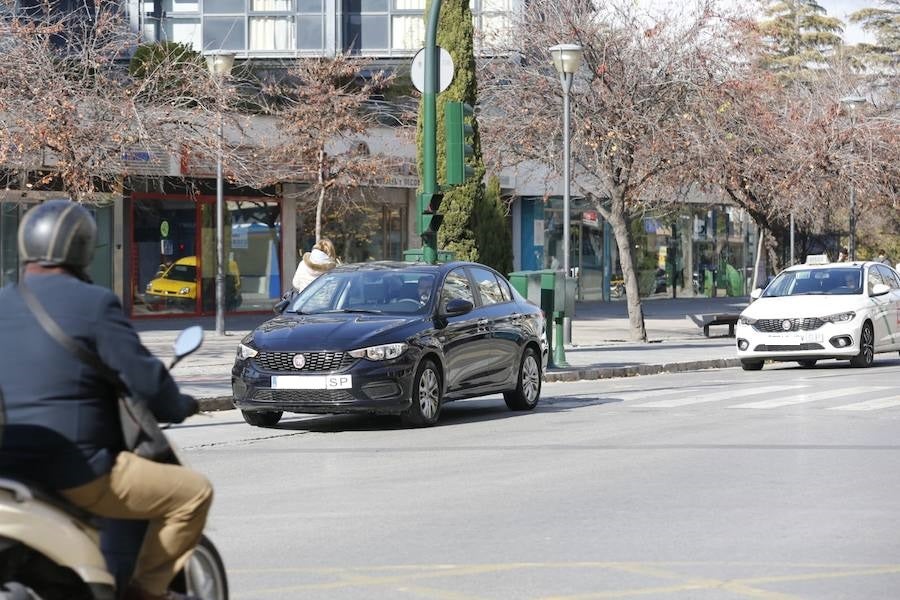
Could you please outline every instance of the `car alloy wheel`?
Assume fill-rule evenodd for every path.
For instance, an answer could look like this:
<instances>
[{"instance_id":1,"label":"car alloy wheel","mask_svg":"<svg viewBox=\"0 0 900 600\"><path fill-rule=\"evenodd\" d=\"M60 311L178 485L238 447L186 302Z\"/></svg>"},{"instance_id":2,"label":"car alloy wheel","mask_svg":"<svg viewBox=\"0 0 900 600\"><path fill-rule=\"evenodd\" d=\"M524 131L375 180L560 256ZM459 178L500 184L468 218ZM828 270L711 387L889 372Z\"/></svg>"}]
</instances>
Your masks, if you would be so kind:
<instances>
[{"instance_id":1,"label":"car alloy wheel","mask_svg":"<svg viewBox=\"0 0 900 600\"><path fill-rule=\"evenodd\" d=\"M504 398L508 407L512 410L531 410L538 404L541 387L541 370L535 353L532 348L526 348L523 354L520 366L516 390L504 393Z\"/></svg>"},{"instance_id":2,"label":"car alloy wheel","mask_svg":"<svg viewBox=\"0 0 900 600\"><path fill-rule=\"evenodd\" d=\"M863 324L860 337L860 346L859 353L850 360L852 367L863 368L870 367L874 361L874 332L871 324L868 321Z\"/></svg>"},{"instance_id":3,"label":"car alloy wheel","mask_svg":"<svg viewBox=\"0 0 900 600\"><path fill-rule=\"evenodd\" d=\"M410 408L402 415L405 422L418 427L434 425L438 420L441 407L441 382L435 364L430 360L425 360L420 365L413 383L412 395Z\"/></svg>"}]
</instances>

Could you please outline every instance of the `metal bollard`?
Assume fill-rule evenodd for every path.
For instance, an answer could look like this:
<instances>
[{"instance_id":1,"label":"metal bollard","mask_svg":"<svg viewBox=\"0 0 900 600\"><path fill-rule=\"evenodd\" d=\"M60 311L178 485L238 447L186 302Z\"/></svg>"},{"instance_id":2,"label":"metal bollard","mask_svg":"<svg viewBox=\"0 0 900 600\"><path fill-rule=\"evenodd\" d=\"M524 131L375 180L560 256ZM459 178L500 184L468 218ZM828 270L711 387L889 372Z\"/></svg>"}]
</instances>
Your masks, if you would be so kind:
<instances>
[{"instance_id":1,"label":"metal bollard","mask_svg":"<svg viewBox=\"0 0 900 600\"><path fill-rule=\"evenodd\" d=\"M565 368L569 367L565 357L563 333L563 324L565 312L556 310L553 314L553 320L554 324L553 337L554 346L553 351L553 363L555 368Z\"/></svg>"}]
</instances>

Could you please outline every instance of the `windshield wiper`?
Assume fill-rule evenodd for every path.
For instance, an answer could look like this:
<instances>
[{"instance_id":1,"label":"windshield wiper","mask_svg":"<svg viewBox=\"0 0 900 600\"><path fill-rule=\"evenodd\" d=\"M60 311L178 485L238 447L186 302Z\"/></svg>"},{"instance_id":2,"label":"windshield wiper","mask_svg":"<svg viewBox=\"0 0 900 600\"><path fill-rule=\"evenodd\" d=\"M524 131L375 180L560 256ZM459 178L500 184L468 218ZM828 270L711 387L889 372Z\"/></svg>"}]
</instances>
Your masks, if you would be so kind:
<instances>
[{"instance_id":1,"label":"windshield wiper","mask_svg":"<svg viewBox=\"0 0 900 600\"><path fill-rule=\"evenodd\" d=\"M347 308L343 309L337 309L324 311L320 311L323 313L348 313L371 314L383 314L383 311L379 310L370 309L354 308Z\"/></svg>"}]
</instances>

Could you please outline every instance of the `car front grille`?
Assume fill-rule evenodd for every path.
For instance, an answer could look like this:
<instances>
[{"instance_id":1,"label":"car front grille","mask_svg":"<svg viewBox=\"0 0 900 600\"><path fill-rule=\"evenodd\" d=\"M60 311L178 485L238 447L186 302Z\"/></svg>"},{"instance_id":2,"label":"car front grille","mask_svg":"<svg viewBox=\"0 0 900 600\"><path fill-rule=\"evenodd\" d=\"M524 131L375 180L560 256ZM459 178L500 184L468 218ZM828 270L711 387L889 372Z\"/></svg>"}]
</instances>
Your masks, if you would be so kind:
<instances>
[{"instance_id":1,"label":"car front grille","mask_svg":"<svg viewBox=\"0 0 900 600\"><path fill-rule=\"evenodd\" d=\"M825 323L820 318L794 318L792 319L761 319L757 320L753 327L756 331L770 333L777 332L800 331L807 331L816 330ZM783 321L791 321L791 329L783 329Z\"/></svg>"},{"instance_id":2,"label":"car front grille","mask_svg":"<svg viewBox=\"0 0 900 600\"><path fill-rule=\"evenodd\" d=\"M265 389L255 391L251 400L276 403L282 405L287 409L294 407L301 407L305 405L338 405L354 403L354 398L348 390L271 390Z\"/></svg>"},{"instance_id":3,"label":"car front grille","mask_svg":"<svg viewBox=\"0 0 900 600\"><path fill-rule=\"evenodd\" d=\"M299 353L291 352L261 352L253 359L259 368L271 372L328 372L337 371L349 367L357 360L348 353L342 352L305 352L301 353L305 359L305 363L302 369L296 368L293 363L294 357Z\"/></svg>"},{"instance_id":4,"label":"car front grille","mask_svg":"<svg viewBox=\"0 0 900 600\"><path fill-rule=\"evenodd\" d=\"M815 350L822 350L823 346L817 343L805 343L798 345L770 345L763 344L757 345L754 349L754 351L761 352L795 352Z\"/></svg>"}]
</instances>

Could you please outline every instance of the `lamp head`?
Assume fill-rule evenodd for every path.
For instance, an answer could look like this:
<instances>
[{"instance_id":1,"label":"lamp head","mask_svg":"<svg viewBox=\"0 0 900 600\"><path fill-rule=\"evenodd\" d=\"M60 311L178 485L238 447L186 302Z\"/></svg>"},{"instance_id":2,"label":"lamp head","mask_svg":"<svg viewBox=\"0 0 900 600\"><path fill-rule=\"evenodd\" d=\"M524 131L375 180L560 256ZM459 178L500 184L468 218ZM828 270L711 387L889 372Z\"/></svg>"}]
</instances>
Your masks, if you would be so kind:
<instances>
[{"instance_id":1,"label":"lamp head","mask_svg":"<svg viewBox=\"0 0 900 600\"><path fill-rule=\"evenodd\" d=\"M209 70L216 77L223 77L229 75L232 69L235 59L235 55L233 52L221 51L212 51L205 53L205 56Z\"/></svg>"},{"instance_id":2,"label":"lamp head","mask_svg":"<svg viewBox=\"0 0 900 600\"><path fill-rule=\"evenodd\" d=\"M840 99L840 103L851 108L859 106L867 102L867 98L860 96L847 96Z\"/></svg>"},{"instance_id":3,"label":"lamp head","mask_svg":"<svg viewBox=\"0 0 900 600\"><path fill-rule=\"evenodd\" d=\"M577 72L583 60L583 48L575 44L561 44L552 47L549 49L554 64L559 74L573 74Z\"/></svg>"}]
</instances>

